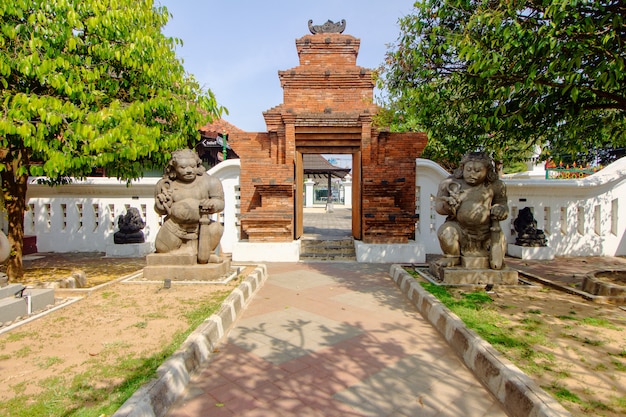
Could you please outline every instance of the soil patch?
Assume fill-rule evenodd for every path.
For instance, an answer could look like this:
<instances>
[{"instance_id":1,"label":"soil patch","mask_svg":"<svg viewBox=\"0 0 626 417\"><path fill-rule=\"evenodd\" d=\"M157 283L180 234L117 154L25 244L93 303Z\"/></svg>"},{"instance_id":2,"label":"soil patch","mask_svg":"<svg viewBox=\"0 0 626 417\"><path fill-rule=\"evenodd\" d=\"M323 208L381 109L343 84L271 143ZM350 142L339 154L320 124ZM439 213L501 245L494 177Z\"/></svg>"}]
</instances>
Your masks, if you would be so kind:
<instances>
[{"instance_id":1,"label":"soil patch","mask_svg":"<svg viewBox=\"0 0 626 417\"><path fill-rule=\"evenodd\" d=\"M623 306L593 302L565 291L535 283L535 289L520 287L497 287L495 291L486 292L492 300L484 314L496 312L500 320L498 327L506 330L505 335L524 342L519 344L511 343L495 347L562 404L575 416L620 417L626 415L626 311ZM595 258L574 257L557 259L550 261L531 261L507 258L507 265L523 272L539 277L555 286L580 290L583 277L592 271L626 269L626 259L613 257ZM469 290L451 289L453 293L458 295Z\"/></svg>"},{"instance_id":2,"label":"soil patch","mask_svg":"<svg viewBox=\"0 0 626 417\"><path fill-rule=\"evenodd\" d=\"M500 289L492 294L493 306L505 320L503 324L513 334L522 334L536 336L536 341L526 349L516 349L504 350L505 355L517 365L543 388L554 396L575 416L605 416L616 417L626 415L626 311L614 305L599 304L553 289L543 288L537 291Z\"/></svg>"},{"instance_id":3,"label":"soil patch","mask_svg":"<svg viewBox=\"0 0 626 417\"><path fill-rule=\"evenodd\" d=\"M171 288L164 288L163 284L143 283L132 280L125 281L117 279L141 270L145 264L145 259L109 259L97 254L85 254L69 257L55 254L25 262L25 282L32 283L67 277L66 271L84 270L90 283L111 283L90 292L77 302L57 301L68 304L0 335L0 401L6 401L21 397L26 399L59 386L67 387L77 383L76 377L86 380L79 383L88 385L91 392L109 389L119 384L114 372L106 372L120 366L128 366L139 359L152 357L174 341L178 335L188 329L190 322L189 313L204 305L219 302L241 282L241 278L250 273L253 267L247 268L227 284L172 284ZM5 403L6 409L0 404L0 415L18 415Z\"/></svg>"},{"instance_id":4,"label":"soil patch","mask_svg":"<svg viewBox=\"0 0 626 417\"><path fill-rule=\"evenodd\" d=\"M69 384L76 375L87 374L93 389L110 387L120 382L100 370L126 363L132 358L149 356L172 341L176 333L188 326L187 313L222 291L229 292L240 282L237 278L226 285L174 285L168 290L157 284L115 282L94 291L81 300L0 335L0 400L39 393L55 384ZM504 354L552 395L556 397L576 416L595 416L616 417L626 415L626 311L615 305L594 303L577 296L543 286L540 290L500 289L489 294L493 301L491 309L499 313L509 334L536 336L535 342L526 349L508 349ZM108 259L99 254L54 254L25 263L27 280L58 279L67 277L67 270L83 269L91 282L111 281L139 270L146 264L144 259ZM586 260L567 259L560 262L546 262L535 267L534 273L556 280L575 286L584 274ZM604 265L600 259L592 269L599 269L624 266L625 260L613 258ZM517 267L533 267L528 263L518 263ZM0 415L11 415L7 411L0 408Z\"/></svg>"}]
</instances>

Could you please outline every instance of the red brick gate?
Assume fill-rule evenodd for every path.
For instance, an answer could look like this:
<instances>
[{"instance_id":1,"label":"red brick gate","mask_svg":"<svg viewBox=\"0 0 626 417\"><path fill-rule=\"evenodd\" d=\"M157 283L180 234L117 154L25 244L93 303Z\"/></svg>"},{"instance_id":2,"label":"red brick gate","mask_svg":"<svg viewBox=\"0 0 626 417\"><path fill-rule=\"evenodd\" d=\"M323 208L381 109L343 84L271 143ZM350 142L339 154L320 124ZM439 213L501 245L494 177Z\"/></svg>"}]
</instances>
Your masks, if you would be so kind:
<instances>
[{"instance_id":1,"label":"red brick gate","mask_svg":"<svg viewBox=\"0 0 626 417\"><path fill-rule=\"evenodd\" d=\"M336 33L317 33L295 40L300 64L292 69L278 72L284 95L284 103L264 112L267 132L229 132L229 143L241 159L240 189L241 193L241 238L254 242L274 241L281 242L291 241L302 236L303 196L303 178L302 155L307 153L348 154L353 155L353 236L365 243L405 243L415 236L415 158L420 155L427 141L425 133L392 133L373 125L373 117L379 108L373 103L374 84L371 70L355 65L361 41L353 36Z\"/></svg>"}]
</instances>

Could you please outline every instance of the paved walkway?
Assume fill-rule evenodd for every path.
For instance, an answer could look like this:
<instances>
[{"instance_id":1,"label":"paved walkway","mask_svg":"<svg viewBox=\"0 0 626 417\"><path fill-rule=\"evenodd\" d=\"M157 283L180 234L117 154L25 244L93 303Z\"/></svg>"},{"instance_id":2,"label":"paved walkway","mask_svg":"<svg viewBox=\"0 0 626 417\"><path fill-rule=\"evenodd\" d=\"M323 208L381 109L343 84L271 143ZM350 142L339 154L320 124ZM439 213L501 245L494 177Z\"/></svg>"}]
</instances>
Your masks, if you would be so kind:
<instances>
[{"instance_id":1,"label":"paved walkway","mask_svg":"<svg viewBox=\"0 0 626 417\"><path fill-rule=\"evenodd\" d=\"M352 235L352 209L341 205L334 205L333 212L326 212L325 207L304 208L303 227L303 239L315 239L336 240L350 238Z\"/></svg>"},{"instance_id":2,"label":"paved walkway","mask_svg":"<svg viewBox=\"0 0 626 417\"><path fill-rule=\"evenodd\" d=\"M193 377L183 397L169 411L169 417L216 416L278 416L282 417L335 416L506 416L497 402L476 380L433 327L408 302L389 277L389 265L337 263L289 263L268 265L268 279L238 320L230 334L204 370Z\"/></svg>"}]
</instances>

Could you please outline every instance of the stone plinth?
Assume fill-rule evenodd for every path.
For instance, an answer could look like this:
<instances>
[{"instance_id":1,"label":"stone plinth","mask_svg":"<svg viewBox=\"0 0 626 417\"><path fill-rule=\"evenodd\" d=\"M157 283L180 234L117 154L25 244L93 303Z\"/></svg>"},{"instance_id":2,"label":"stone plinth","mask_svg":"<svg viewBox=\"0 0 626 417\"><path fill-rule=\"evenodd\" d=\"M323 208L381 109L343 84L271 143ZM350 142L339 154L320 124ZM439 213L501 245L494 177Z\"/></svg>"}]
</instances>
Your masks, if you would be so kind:
<instances>
[{"instance_id":1,"label":"stone plinth","mask_svg":"<svg viewBox=\"0 0 626 417\"><path fill-rule=\"evenodd\" d=\"M170 279L173 281L212 281L220 279L230 271L230 261L223 259L219 263L197 264L197 257L193 255L180 255L162 254L151 254L146 257L147 265L143 271L143 278L147 280L159 280Z\"/></svg>"},{"instance_id":2,"label":"stone plinth","mask_svg":"<svg viewBox=\"0 0 626 417\"><path fill-rule=\"evenodd\" d=\"M24 293L24 295L30 297L30 309L29 313L37 312L46 308L47 307L55 304L55 297L53 289L27 289Z\"/></svg>"},{"instance_id":3,"label":"stone plinth","mask_svg":"<svg viewBox=\"0 0 626 417\"><path fill-rule=\"evenodd\" d=\"M513 244L507 244L507 252L510 256L526 260L553 260L555 256L555 251L551 248L546 246L538 247L533 247L521 246Z\"/></svg>"},{"instance_id":4,"label":"stone plinth","mask_svg":"<svg viewBox=\"0 0 626 417\"><path fill-rule=\"evenodd\" d=\"M148 242L143 243L121 244L107 244L106 249L106 257L133 258L144 257L154 251L152 244Z\"/></svg>"},{"instance_id":5,"label":"stone plinth","mask_svg":"<svg viewBox=\"0 0 626 417\"><path fill-rule=\"evenodd\" d=\"M583 280L582 285L582 290L592 295L603 296L606 301L613 302L617 304L626 304L626 270L609 270L607 271L595 271L586 275Z\"/></svg>"},{"instance_id":6,"label":"stone plinth","mask_svg":"<svg viewBox=\"0 0 626 417\"><path fill-rule=\"evenodd\" d=\"M367 263L424 263L426 259L426 252L423 244L419 242L414 241L404 244L370 244L359 241L355 241L355 249L358 262Z\"/></svg>"},{"instance_id":7,"label":"stone plinth","mask_svg":"<svg viewBox=\"0 0 626 417\"><path fill-rule=\"evenodd\" d=\"M518 285L518 272L506 267L500 270L486 269L481 268L477 269L471 269L459 267L444 267L431 263L429 267L430 273L445 284L458 285L467 285L471 284L480 285L494 284L507 285Z\"/></svg>"}]
</instances>

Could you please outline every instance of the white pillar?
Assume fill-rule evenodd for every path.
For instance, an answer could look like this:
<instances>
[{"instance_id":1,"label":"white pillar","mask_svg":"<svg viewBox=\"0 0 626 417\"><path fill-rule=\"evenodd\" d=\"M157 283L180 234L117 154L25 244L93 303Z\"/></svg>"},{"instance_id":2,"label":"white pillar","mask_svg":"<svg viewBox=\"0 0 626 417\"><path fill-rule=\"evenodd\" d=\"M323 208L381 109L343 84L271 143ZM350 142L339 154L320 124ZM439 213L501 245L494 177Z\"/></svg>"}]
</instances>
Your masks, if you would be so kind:
<instances>
[{"instance_id":1,"label":"white pillar","mask_svg":"<svg viewBox=\"0 0 626 417\"><path fill-rule=\"evenodd\" d=\"M304 184L305 184L305 207L313 207L314 197L314 186L315 182L311 179L307 179Z\"/></svg>"},{"instance_id":2,"label":"white pillar","mask_svg":"<svg viewBox=\"0 0 626 417\"><path fill-rule=\"evenodd\" d=\"M351 177L349 174L344 178L343 182L344 192L344 204L346 208L348 208L352 207L352 182Z\"/></svg>"}]
</instances>

